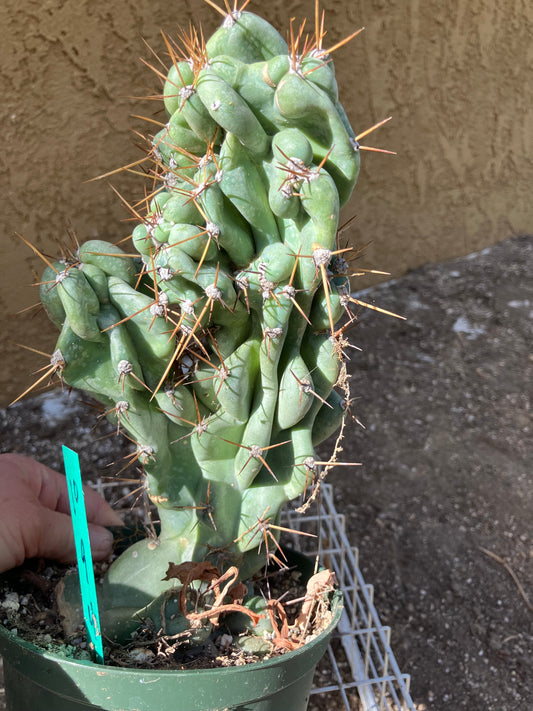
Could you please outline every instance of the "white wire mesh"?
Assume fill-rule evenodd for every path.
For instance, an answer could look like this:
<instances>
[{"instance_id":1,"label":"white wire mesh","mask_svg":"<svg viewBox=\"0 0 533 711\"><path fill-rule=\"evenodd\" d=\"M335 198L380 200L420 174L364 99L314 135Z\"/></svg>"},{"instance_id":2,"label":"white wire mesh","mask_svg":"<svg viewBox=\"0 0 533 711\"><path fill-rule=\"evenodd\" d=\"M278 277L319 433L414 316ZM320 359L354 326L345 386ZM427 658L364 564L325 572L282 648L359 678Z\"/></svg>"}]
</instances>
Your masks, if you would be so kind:
<instances>
[{"instance_id":1,"label":"white wire mesh","mask_svg":"<svg viewBox=\"0 0 533 711\"><path fill-rule=\"evenodd\" d=\"M350 545L346 535L344 516L337 512L334 503L331 485L324 484L322 488L318 514L299 514L289 510L283 514L283 525L295 531L303 531L316 534L320 543L319 557L321 563L335 573L344 597L344 610L336 632L329 646L326 663L330 667L324 671L318 670L312 695L337 694L343 706L338 707L353 711L416 711L409 694L409 676L401 673L390 646L390 629L382 625L373 602L373 587L365 583L358 565L358 549ZM316 540L295 534L288 534L292 547L303 552L316 552Z\"/></svg>"}]
</instances>

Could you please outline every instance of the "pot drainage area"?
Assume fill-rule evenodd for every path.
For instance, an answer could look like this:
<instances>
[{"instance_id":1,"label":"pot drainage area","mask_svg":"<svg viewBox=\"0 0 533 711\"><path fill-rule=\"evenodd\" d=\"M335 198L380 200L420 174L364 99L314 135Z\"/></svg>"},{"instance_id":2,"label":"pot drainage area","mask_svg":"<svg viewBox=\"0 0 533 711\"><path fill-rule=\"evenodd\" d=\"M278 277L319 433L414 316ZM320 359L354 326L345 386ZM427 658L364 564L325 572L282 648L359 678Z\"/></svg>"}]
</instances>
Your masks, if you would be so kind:
<instances>
[{"instance_id":1,"label":"pot drainage area","mask_svg":"<svg viewBox=\"0 0 533 711\"><path fill-rule=\"evenodd\" d=\"M289 528L319 526L323 533L321 556L325 565L335 570L346 595L346 611L330 650L318 669L309 711L415 709L419 711L529 711L533 690L533 544L531 540L531 503L533 499L531 415L533 288L533 238L516 236L473 255L423 267L355 295L359 300L407 317L405 322L363 308L350 340L362 350L349 350L354 426L347 429L340 460L362 462L362 466L331 470L317 511L303 519L287 512ZM94 416L80 395L54 389L0 411L0 451L19 451L61 470L61 443L77 451L89 479L111 492L115 501L128 493L126 484L112 479L132 449L104 421L95 428ZM370 252L364 266L386 269L389 265L372 265Z\"/></svg>"}]
</instances>

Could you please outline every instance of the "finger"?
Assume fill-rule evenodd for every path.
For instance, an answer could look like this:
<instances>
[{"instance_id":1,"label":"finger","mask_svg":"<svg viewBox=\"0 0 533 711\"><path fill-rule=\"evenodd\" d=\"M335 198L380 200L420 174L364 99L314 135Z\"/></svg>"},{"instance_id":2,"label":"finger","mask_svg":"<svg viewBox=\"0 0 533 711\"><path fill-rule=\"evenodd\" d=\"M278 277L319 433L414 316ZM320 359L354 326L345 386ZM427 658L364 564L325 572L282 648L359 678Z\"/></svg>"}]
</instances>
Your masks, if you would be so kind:
<instances>
[{"instance_id":1,"label":"finger","mask_svg":"<svg viewBox=\"0 0 533 711\"><path fill-rule=\"evenodd\" d=\"M18 484L17 489L24 489L24 495L29 499L35 497L44 506L50 509L68 513L69 509L68 491L65 477L52 469L30 457L14 453L7 453L0 456L0 469L3 475L10 481L12 486L14 481Z\"/></svg>"},{"instance_id":2,"label":"finger","mask_svg":"<svg viewBox=\"0 0 533 711\"><path fill-rule=\"evenodd\" d=\"M15 462L20 473L35 492L42 505L50 509L63 513L70 513L70 508L67 481L64 475L30 458L19 455L9 455L15 458ZM103 526L118 526L123 525L122 519L100 495L88 486L84 484L83 489L88 521Z\"/></svg>"},{"instance_id":3,"label":"finger","mask_svg":"<svg viewBox=\"0 0 533 711\"><path fill-rule=\"evenodd\" d=\"M85 502L88 522L101 526L122 526L123 522L121 517L116 511L115 512L104 498L90 487L83 486Z\"/></svg>"},{"instance_id":4,"label":"finger","mask_svg":"<svg viewBox=\"0 0 533 711\"><path fill-rule=\"evenodd\" d=\"M69 515L41 507L35 514L32 525L28 526L24 534L26 557L42 557L49 558L66 563L76 561L76 553L72 521ZM92 554L95 560L101 560L109 556L112 550L113 537L111 532L101 526L89 524L89 534Z\"/></svg>"}]
</instances>

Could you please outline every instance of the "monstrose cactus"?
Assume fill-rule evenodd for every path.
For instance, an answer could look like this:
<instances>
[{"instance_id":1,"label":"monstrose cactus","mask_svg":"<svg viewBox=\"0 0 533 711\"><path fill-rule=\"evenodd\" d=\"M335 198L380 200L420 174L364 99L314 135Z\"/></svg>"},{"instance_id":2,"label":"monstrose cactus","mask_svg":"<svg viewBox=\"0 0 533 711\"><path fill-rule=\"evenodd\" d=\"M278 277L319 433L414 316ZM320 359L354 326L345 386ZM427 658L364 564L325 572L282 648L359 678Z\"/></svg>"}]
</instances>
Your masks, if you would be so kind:
<instances>
[{"instance_id":1,"label":"monstrose cactus","mask_svg":"<svg viewBox=\"0 0 533 711\"><path fill-rule=\"evenodd\" d=\"M160 536L137 541L112 564L103 586L102 607L130 622L168 589L168 562L209 561L221 571L235 565L244 581L264 565L269 553L264 541L265 529L278 522L282 505L312 489L319 466L314 448L340 427L346 408L345 394L336 389L342 361L342 329L335 325L345 312L351 318L347 263L338 244L339 210L351 195L359 170L359 143L339 102L333 66L319 17L312 37L290 27L288 44L269 23L252 13L235 9L205 44L197 32L182 33L179 44L166 39L171 65L164 79L163 100L169 119L150 140L149 159L153 188L145 201L129 208L139 222L131 235L135 251L96 239L83 243L72 257L49 265L42 279L41 299L51 319L62 330L52 362L63 381L88 393L102 403L107 416L135 442L147 493L159 510Z\"/></svg>"}]
</instances>

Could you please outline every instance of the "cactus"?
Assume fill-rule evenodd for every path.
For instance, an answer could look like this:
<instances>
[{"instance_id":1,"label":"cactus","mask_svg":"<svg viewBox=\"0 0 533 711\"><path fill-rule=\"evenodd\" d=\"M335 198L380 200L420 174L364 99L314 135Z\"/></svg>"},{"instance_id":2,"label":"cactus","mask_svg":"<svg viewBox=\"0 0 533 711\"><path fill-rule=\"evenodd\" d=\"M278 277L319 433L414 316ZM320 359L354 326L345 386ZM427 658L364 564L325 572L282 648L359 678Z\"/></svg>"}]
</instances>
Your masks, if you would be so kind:
<instances>
[{"instance_id":1,"label":"cactus","mask_svg":"<svg viewBox=\"0 0 533 711\"><path fill-rule=\"evenodd\" d=\"M312 489L319 467L314 448L338 429L345 415L346 399L336 388L342 364L342 330L336 324L352 302L346 262L337 243L340 207L349 199L359 173L360 146L340 104L331 56L322 46L323 28L319 21L312 38L290 28L289 45L271 25L253 13L233 9L205 45L194 30L180 44L165 39L172 64L164 80L163 100L169 119L152 138L148 157L155 186L144 202L130 208L138 223L132 234L135 255L99 239L83 243L72 258L49 264L42 279L41 299L52 321L62 330L51 365L66 383L90 394L102 403L108 417L137 444L135 458L142 467L144 485L160 516L160 535L136 542L112 564L104 582L101 605L108 610L109 628L131 627L166 594L168 562L209 561L221 571L235 565L242 580L250 578L273 554L265 544L266 533L274 541L282 505Z\"/></svg>"}]
</instances>

